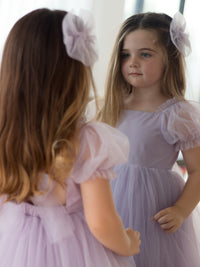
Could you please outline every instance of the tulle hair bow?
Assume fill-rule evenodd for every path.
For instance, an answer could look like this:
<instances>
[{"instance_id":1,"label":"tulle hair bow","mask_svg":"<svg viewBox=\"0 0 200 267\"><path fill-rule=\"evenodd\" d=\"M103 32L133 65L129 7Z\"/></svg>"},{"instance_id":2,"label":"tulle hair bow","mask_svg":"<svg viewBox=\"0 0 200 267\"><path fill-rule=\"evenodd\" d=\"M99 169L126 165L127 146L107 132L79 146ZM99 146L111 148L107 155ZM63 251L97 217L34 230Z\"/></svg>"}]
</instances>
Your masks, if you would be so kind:
<instances>
[{"instance_id":1,"label":"tulle hair bow","mask_svg":"<svg viewBox=\"0 0 200 267\"><path fill-rule=\"evenodd\" d=\"M85 10L81 10L80 14L78 16L71 12L68 12L65 16L62 23L63 40L66 48L67 54L72 58L77 60L81 62L87 66L92 66L97 59L98 59L96 43L96 37L93 33L93 29L94 23L92 16L90 12Z\"/></svg>"},{"instance_id":2,"label":"tulle hair bow","mask_svg":"<svg viewBox=\"0 0 200 267\"><path fill-rule=\"evenodd\" d=\"M191 50L191 46L189 38L189 34L186 31L186 22L184 16L179 12L177 12L174 16L171 22L170 27L170 36L173 43L176 47L184 56L188 56L190 54Z\"/></svg>"}]
</instances>

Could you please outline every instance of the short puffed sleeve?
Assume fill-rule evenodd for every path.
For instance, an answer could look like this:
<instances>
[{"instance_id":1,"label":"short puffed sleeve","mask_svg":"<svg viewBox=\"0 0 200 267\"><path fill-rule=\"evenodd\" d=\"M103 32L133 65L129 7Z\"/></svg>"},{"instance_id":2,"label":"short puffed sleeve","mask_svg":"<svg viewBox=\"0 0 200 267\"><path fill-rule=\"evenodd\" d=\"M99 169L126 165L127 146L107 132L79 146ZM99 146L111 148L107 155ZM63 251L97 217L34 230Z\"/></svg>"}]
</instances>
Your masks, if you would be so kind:
<instances>
[{"instance_id":1,"label":"short puffed sleeve","mask_svg":"<svg viewBox=\"0 0 200 267\"><path fill-rule=\"evenodd\" d=\"M116 129L107 125L108 124L97 122L92 122L83 127L80 134L80 138L79 149L76 161L71 175L69 176L77 183L81 183L91 178L100 177L109 179L113 179L116 175L112 168L117 164L121 164L127 161L128 157L129 149L129 143L127 137L120 132Z\"/></svg>"},{"instance_id":2,"label":"short puffed sleeve","mask_svg":"<svg viewBox=\"0 0 200 267\"><path fill-rule=\"evenodd\" d=\"M195 147L200 146L200 104L194 101L188 101L184 100L176 103L172 105L163 111L161 122L161 130L166 141L170 144L174 144L177 151L182 150L187 150Z\"/></svg>"}]
</instances>

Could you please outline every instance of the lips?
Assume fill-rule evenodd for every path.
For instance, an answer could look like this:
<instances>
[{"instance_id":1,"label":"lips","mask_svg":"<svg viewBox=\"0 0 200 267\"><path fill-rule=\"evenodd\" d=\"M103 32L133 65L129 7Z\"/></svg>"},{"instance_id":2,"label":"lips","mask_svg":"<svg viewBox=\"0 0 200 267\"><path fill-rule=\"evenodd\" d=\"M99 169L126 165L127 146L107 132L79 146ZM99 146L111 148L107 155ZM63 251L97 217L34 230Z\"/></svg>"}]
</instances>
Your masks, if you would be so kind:
<instances>
[{"instance_id":1,"label":"lips","mask_svg":"<svg viewBox=\"0 0 200 267\"><path fill-rule=\"evenodd\" d=\"M129 76L138 77L136 76L141 76L143 74L135 72L131 72L130 74L129 72Z\"/></svg>"}]
</instances>

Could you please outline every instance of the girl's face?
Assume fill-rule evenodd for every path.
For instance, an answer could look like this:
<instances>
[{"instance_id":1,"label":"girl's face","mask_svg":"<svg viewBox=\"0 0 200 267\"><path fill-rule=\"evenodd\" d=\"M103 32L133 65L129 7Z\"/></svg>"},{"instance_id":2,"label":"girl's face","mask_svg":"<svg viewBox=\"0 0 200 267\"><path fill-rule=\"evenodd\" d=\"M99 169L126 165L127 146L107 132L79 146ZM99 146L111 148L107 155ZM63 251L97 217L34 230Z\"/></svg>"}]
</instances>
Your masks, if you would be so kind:
<instances>
[{"instance_id":1,"label":"girl's face","mask_svg":"<svg viewBox=\"0 0 200 267\"><path fill-rule=\"evenodd\" d=\"M156 32L148 30L136 30L131 32L125 37L121 54L121 71L123 76L126 81L136 89L143 88L160 90L163 73L165 67L164 63L164 59L162 51L158 44L158 38Z\"/></svg>"}]
</instances>

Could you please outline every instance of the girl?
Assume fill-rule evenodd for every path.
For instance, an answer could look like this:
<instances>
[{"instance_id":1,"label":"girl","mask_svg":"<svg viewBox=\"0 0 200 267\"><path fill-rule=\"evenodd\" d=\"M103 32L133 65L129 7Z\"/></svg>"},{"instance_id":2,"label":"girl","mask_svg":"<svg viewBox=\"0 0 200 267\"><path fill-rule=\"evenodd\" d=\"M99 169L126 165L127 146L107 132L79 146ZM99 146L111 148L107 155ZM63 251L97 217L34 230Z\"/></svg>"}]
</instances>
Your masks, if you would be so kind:
<instances>
[{"instance_id":1,"label":"girl","mask_svg":"<svg viewBox=\"0 0 200 267\"><path fill-rule=\"evenodd\" d=\"M128 136L131 148L128 162L115 168L118 178L112 182L112 188L117 209L126 227L130 225L141 232L141 253L135 257L136 267L198 267L200 262L200 252L197 242L200 236L196 236L195 222L194 218L196 211L192 212L200 201L200 109L199 104L184 100L185 86L184 57L190 50L188 35L184 32L185 26L184 18L178 12L172 20L167 14L149 13L134 15L127 19L121 27L115 44L108 73L107 88L104 105L99 116L101 120L113 126L117 126L119 130ZM181 149L189 176L186 183L172 168Z\"/></svg>"},{"instance_id":2,"label":"girl","mask_svg":"<svg viewBox=\"0 0 200 267\"><path fill-rule=\"evenodd\" d=\"M122 256L129 256L139 252L139 233L130 229L124 229L122 222L115 209L112 198L109 182L114 176L112 169L114 164L125 162L128 150L126 137L102 123L85 123L82 116L89 98L89 88L93 83L90 66L95 62L97 56L94 47L95 37L90 33L91 25L74 15L63 11L53 11L46 9L39 9L28 14L19 20L14 26L10 33L6 42L2 61L0 77L0 192L1 196L0 223L0 257L1 267L70 267L135 266L134 262Z\"/></svg>"}]
</instances>

